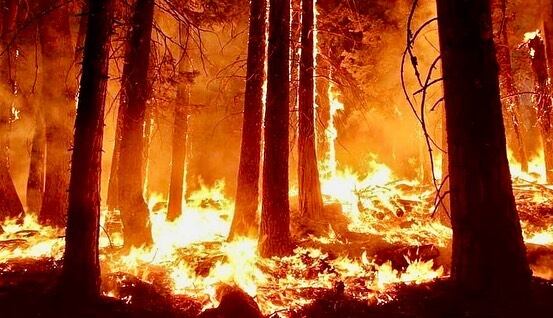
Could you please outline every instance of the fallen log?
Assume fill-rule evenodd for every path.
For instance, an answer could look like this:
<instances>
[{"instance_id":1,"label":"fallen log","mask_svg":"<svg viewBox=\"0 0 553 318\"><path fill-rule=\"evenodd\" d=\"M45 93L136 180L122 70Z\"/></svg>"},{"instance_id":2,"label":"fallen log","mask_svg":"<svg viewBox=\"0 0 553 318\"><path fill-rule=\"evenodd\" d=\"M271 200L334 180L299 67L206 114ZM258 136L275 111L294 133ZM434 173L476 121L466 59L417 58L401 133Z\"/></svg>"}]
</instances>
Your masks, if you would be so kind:
<instances>
[{"instance_id":1,"label":"fallen log","mask_svg":"<svg viewBox=\"0 0 553 318\"><path fill-rule=\"evenodd\" d=\"M220 302L219 306L216 308L206 310L197 317L199 318L263 318L263 315L257 304L253 298L239 288L237 287L226 285L221 285L217 290L217 298Z\"/></svg>"}]
</instances>

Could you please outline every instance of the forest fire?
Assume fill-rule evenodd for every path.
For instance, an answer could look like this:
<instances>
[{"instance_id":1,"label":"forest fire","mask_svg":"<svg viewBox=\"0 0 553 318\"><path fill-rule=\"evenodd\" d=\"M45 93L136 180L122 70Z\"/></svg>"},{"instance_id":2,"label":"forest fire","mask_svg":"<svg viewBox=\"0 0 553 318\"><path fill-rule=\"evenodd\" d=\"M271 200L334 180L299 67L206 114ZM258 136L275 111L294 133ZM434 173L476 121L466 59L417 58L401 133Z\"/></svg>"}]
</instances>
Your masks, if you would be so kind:
<instances>
[{"instance_id":1,"label":"forest fire","mask_svg":"<svg viewBox=\"0 0 553 318\"><path fill-rule=\"evenodd\" d=\"M255 298L264 313L284 312L310 303L320 290L332 289L343 283L347 294L374 304L394 300L394 284L417 284L434 280L448 274L442 265L435 264L433 258L419 260L418 255L399 255L405 259L405 267L396 269L390 260L379 264L364 251L359 255L336 255L330 246L335 244L348 246L347 238L339 237L331 227L326 236L307 238L307 247L297 247L291 257L264 259L258 256L256 239L243 238L232 242L226 242L233 212L233 202L224 195L224 182L220 181L214 188L203 187L189 196L186 207L186 213L172 223L166 220L166 202L162 196L153 194L148 203L154 244L150 247L134 248L127 252L123 251L123 234L118 216L106 210L102 210L100 243L102 274L108 282L103 288L104 296L133 299L119 291L125 284L125 275L131 275L149 283L168 284L172 293L194 297L205 308L218 306L217 289L225 284L236 285ZM361 179L353 171L336 169L330 178L320 180L326 204L338 202L348 220L347 229L353 233L378 235L390 244L401 243L416 247L431 244L439 248L446 248L451 239L451 228L424 216L432 212L434 193L430 186L422 186L417 182L395 178L390 168L373 160L368 165L366 177ZM4 246L0 255L1 263L24 259L50 258L62 260L64 240L62 231L49 227L41 226L33 215L28 215L21 223L16 219L6 221L3 225L4 231L0 238ZM545 178L536 168L543 166L543 158L530 159L528 174L517 171L518 163L512 161L511 166L515 188L532 186L539 190L531 195L530 202L551 204L550 187L539 182ZM523 223L527 243L553 247L553 224L526 227ZM409 213L407 218L397 213ZM552 272L536 273L546 276Z\"/></svg>"},{"instance_id":2,"label":"forest fire","mask_svg":"<svg viewBox=\"0 0 553 318\"><path fill-rule=\"evenodd\" d=\"M163 317L207 318L454 317L549 317L553 311L553 129L553 1L488 0L484 1L425 0L362 1L358 0L73 0L1 1L0 19L0 315L10 317Z\"/></svg>"}]
</instances>

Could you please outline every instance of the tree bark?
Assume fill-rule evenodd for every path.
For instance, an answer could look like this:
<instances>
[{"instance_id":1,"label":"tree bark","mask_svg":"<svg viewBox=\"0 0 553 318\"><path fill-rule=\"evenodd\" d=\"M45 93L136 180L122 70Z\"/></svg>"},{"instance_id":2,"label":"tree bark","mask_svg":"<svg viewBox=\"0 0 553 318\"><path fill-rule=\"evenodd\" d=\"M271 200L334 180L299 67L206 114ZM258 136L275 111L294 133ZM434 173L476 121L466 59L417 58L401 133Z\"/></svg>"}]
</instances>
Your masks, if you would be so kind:
<instances>
[{"instance_id":1,"label":"tree bark","mask_svg":"<svg viewBox=\"0 0 553 318\"><path fill-rule=\"evenodd\" d=\"M143 188L144 140L143 136L145 119L146 102L149 97L150 89L147 74L148 73L154 8L154 0L137 0L134 6L134 10L131 22L133 26L129 35L129 40L122 77L122 88L120 106L124 109L123 124L121 135L120 162L126 163L118 166L118 182L119 204L124 230L124 240L127 247L144 245L152 242L148 209L143 196Z\"/></svg>"},{"instance_id":2,"label":"tree bark","mask_svg":"<svg viewBox=\"0 0 553 318\"><path fill-rule=\"evenodd\" d=\"M499 67L499 73L500 91L504 101L503 107L505 122L508 128L506 129L508 140L512 144L515 156L520 163L522 171L528 171L528 161L523 140L523 128L519 114L521 106L513 76L510 48L508 39L506 9L506 0L491 0L491 8L496 51L496 55Z\"/></svg>"},{"instance_id":3,"label":"tree bark","mask_svg":"<svg viewBox=\"0 0 553 318\"><path fill-rule=\"evenodd\" d=\"M183 183L185 174L186 160L186 151L188 127L188 115L190 100L190 86L193 81L193 73L190 72L188 60L185 56L181 61L179 67L179 72L181 77L181 81L178 85L177 90L177 99L175 103L172 143L171 177L169 193L168 211L167 216L168 220L173 221L182 215L182 207L184 191ZM188 33L188 27L181 26L181 36L186 36Z\"/></svg>"},{"instance_id":4,"label":"tree bark","mask_svg":"<svg viewBox=\"0 0 553 318\"><path fill-rule=\"evenodd\" d=\"M16 85L15 81L12 77L11 70L15 63L15 51L11 43L14 35L16 24L18 8L18 2L14 0L4 1L0 9L2 28L0 49L4 52L0 57L0 88L3 98L0 102L0 222L6 218L12 218L17 217L23 214L23 207L16 191L9 169L9 142L11 114L11 104L14 94Z\"/></svg>"},{"instance_id":5,"label":"tree bark","mask_svg":"<svg viewBox=\"0 0 553 318\"><path fill-rule=\"evenodd\" d=\"M120 156L121 146L121 133L124 122L124 116L126 104L120 103L118 110L118 114L117 119L114 145L110 169L110 176L108 184L107 203L108 210L110 211L119 210L118 200L119 196L118 183L118 169Z\"/></svg>"},{"instance_id":6,"label":"tree bark","mask_svg":"<svg viewBox=\"0 0 553 318\"><path fill-rule=\"evenodd\" d=\"M544 32L545 41L546 47L546 56L548 63L549 69L549 73L550 78L553 78L553 0L544 0L545 10L543 10Z\"/></svg>"},{"instance_id":7,"label":"tree bark","mask_svg":"<svg viewBox=\"0 0 553 318\"><path fill-rule=\"evenodd\" d=\"M447 130L453 235L452 265L451 276L461 294L471 300L479 300L483 306L491 306L490 310L516 310L528 295L531 274L526 259L520 224L513 195L506 151L506 143L499 92L498 69L493 40L492 24L489 1L463 1L437 0L439 33L442 61Z\"/></svg>"},{"instance_id":8,"label":"tree bark","mask_svg":"<svg viewBox=\"0 0 553 318\"><path fill-rule=\"evenodd\" d=\"M44 191L45 153L45 133L44 120L40 106L34 105L35 129L33 133L30 160L29 175L27 183L27 210L37 214L42 204L42 199Z\"/></svg>"},{"instance_id":9,"label":"tree bark","mask_svg":"<svg viewBox=\"0 0 553 318\"><path fill-rule=\"evenodd\" d=\"M68 219L66 233L66 244L60 285L63 293L73 301L82 302L96 299L100 294L100 269L98 243L99 233L100 205L100 183L102 146L104 125L104 112L108 74L108 69L110 38L112 28L113 0L90 0L89 5L90 10L84 50L83 71L81 81L75 129L74 148L71 159L72 163L69 190Z\"/></svg>"},{"instance_id":10,"label":"tree bark","mask_svg":"<svg viewBox=\"0 0 553 318\"><path fill-rule=\"evenodd\" d=\"M121 133L124 122L124 118L126 103L119 103L118 108L117 116L115 137L110 170L106 203L109 211L119 210L118 200L119 202L118 178L118 168L120 155ZM114 20L124 21L119 28L115 27L115 34L122 39L128 38L129 34L131 21L129 17L131 14L130 10L127 5L126 6L122 0L115 0L114 7Z\"/></svg>"},{"instance_id":11,"label":"tree bark","mask_svg":"<svg viewBox=\"0 0 553 318\"><path fill-rule=\"evenodd\" d=\"M319 220L321 215L323 205L321 192L317 159L315 144L315 139L314 94L314 4L313 0L302 0L302 23L301 42L302 46L300 66L299 101L299 134L298 147L299 153L298 172L299 194L299 203L300 215L304 218L311 220Z\"/></svg>"},{"instance_id":12,"label":"tree bark","mask_svg":"<svg viewBox=\"0 0 553 318\"><path fill-rule=\"evenodd\" d=\"M261 153L261 140L263 108L263 86L265 78L266 40L266 14L267 0L251 0L250 5L250 17L248 51L243 123L240 160L238 173L236 198L234 215L228 240L238 237L251 237L257 235L258 225L257 211L259 200L259 184Z\"/></svg>"},{"instance_id":13,"label":"tree bark","mask_svg":"<svg viewBox=\"0 0 553 318\"><path fill-rule=\"evenodd\" d=\"M263 181L263 199L261 219L259 249L261 256L266 257L288 255L292 250L289 224L290 220L289 211L289 177L288 173L289 139L289 62L290 0L270 0L269 17L267 102L265 119Z\"/></svg>"},{"instance_id":14,"label":"tree bark","mask_svg":"<svg viewBox=\"0 0 553 318\"><path fill-rule=\"evenodd\" d=\"M553 129L551 121L552 112L551 91L548 74L545 47L543 40L538 33L534 38L529 40L528 44L530 52L530 57L532 62L532 66L535 77L535 83L537 95L537 116L542 138L546 172L546 178L548 183L553 182Z\"/></svg>"},{"instance_id":15,"label":"tree bark","mask_svg":"<svg viewBox=\"0 0 553 318\"><path fill-rule=\"evenodd\" d=\"M71 39L68 4L61 4L57 1L41 0L41 10L52 10L49 14L42 17L39 21L39 33L43 64L42 72L44 83L42 91L42 100L48 103L48 111L44 113L45 117L46 141L46 161L45 190L39 216L39 221L44 224L62 227L66 224L67 198L67 193L69 181L70 153L74 120L76 88L76 79L73 73L74 48Z\"/></svg>"}]
</instances>

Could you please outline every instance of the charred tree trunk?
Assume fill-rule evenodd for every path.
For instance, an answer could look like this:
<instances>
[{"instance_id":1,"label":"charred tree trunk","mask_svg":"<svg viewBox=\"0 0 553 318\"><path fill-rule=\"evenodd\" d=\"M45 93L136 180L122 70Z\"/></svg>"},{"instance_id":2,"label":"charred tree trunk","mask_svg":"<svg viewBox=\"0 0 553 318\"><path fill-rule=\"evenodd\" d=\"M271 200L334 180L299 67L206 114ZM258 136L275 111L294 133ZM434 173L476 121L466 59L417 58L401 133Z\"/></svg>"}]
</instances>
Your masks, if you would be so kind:
<instances>
[{"instance_id":1,"label":"charred tree trunk","mask_svg":"<svg viewBox=\"0 0 553 318\"><path fill-rule=\"evenodd\" d=\"M326 161L330 148L326 131L328 128L330 120L330 113L331 103L329 94L331 75L331 65L323 57L324 54L320 54L316 58L317 71L316 86L316 100L315 102L317 106L316 111L316 124L319 128L319 130L316 129L317 147L317 151L320 157ZM326 171L326 167L321 167L321 172L326 178L326 174L332 171Z\"/></svg>"},{"instance_id":2,"label":"charred tree trunk","mask_svg":"<svg viewBox=\"0 0 553 318\"><path fill-rule=\"evenodd\" d=\"M119 210L118 200L119 196L118 183L118 167L120 155L121 133L124 122L124 118L126 103L120 102L118 106L115 137L110 170L106 203L109 211ZM123 21L119 27L114 26L115 37L112 40L113 46L115 46L115 39L120 38L123 42L129 35L131 21L129 17L131 14L131 9L120 0L116 0L114 4L114 19L117 21Z\"/></svg>"},{"instance_id":3,"label":"charred tree trunk","mask_svg":"<svg viewBox=\"0 0 553 318\"><path fill-rule=\"evenodd\" d=\"M186 151L188 127L188 115L190 100L190 86L193 81L193 73L189 69L186 57L180 62L179 69L181 81L178 85L177 92L177 99L175 103L172 143L171 178L169 193L168 211L167 216L168 220L172 221L181 216L184 190L183 184L185 175L186 159ZM181 27L181 33L188 33L188 28Z\"/></svg>"},{"instance_id":4,"label":"charred tree trunk","mask_svg":"<svg viewBox=\"0 0 553 318\"><path fill-rule=\"evenodd\" d=\"M528 295L531 274L526 259L520 224L514 200L506 151L506 143L499 92L498 70L492 34L492 25L489 1L463 1L437 0L439 32L444 82L444 92L446 112L453 235L452 278L461 294L486 306L492 306L490 310L514 310Z\"/></svg>"},{"instance_id":5,"label":"charred tree trunk","mask_svg":"<svg viewBox=\"0 0 553 318\"><path fill-rule=\"evenodd\" d=\"M548 183L553 182L553 129L551 121L552 112L551 89L548 75L545 48L543 40L539 34L536 34L534 38L530 39L528 43L533 70L535 77L537 97L537 116L542 138L546 172L546 178Z\"/></svg>"},{"instance_id":6,"label":"charred tree trunk","mask_svg":"<svg viewBox=\"0 0 553 318\"><path fill-rule=\"evenodd\" d=\"M319 175L315 143L316 138L315 134L314 99L315 95L314 90L314 4L313 0L302 0L302 24L301 41L302 47L300 65L299 106L299 136L298 147L299 153L298 172L299 194L299 203L300 215L304 218L314 221L320 219L323 206L320 185Z\"/></svg>"},{"instance_id":7,"label":"charred tree trunk","mask_svg":"<svg viewBox=\"0 0 553 318\"><path fill-rule=\"evenodd\" d=\"M45 157L45 130L43 116L39 106L35 105L35 109L34 113L35 119L35 130L33 135L30 158L29 176L27 182L27 210L33 212L38 213L41 206L44 189Z\"/></svg>"},{"instance_id":8,"label":"charred tree trunk","mask_svg":"<svg viewBox=\"0 0 553 318\"><path fill-rule=\"evenodd\" d=\"M497 60L499 68L499 73L500 91L504 100L503 107L505 122L507 125L507 136L514 148L514 152L517 159L520 162L522 171L528 171L528 161L524 145L522 126L519 113L521 106L514 80L511 60L511 56L507 30L506 4L506 0L491 0L491 8Z\"/></svg>"},{"instance_id":9,"label":"charred tree trunk","mask_svg":"<svg viewBox=\"0 0 553 318\"><path fill-rule=\"evenodd\" d=\"M291 253L292 249L289 224L290 220L289 211L289 177L288 173L289 139L289 60L290 0L270 0L269 15L268 60L267 89L267 100L265 120L263 177L263 197L259 244L260 255L264 257L279 256Z\"/></svg>"},{"instance_id":10,"label":"charred tree trunk","mask_svg":"<svg viewBox=\"0 0 553 318\"><path fill-rule=\"evenodd\" d=\"M301 0L291 0L290 40L290 90L289 97L290 119L290 123L289 127L290 133L289 139L290 143L289 147L291 151L295 148L298 141L299 125L298 106L299 108L299 82L301 46L301 25L302 15ZM298 159L291 155L289 163L292 166L297 165Z\"/></svg>"},{"instance_id":11,"label":"charred tree trunk","mask_svg":"<svg viewBox=\"0 0 553 318\"><path fill-rule=\"evenodd\" d=\"M107 200L107 204L108 210L113 211L119 209L118 201L119 196L118 183L118 169L120 156L121 146L121 133L124 122L124 116L126 104L121 102L118 108L118 114L117 119L114 145L111 163L110 172L110 176L108 186Z\"/></svg>"},{"instance_id":12,"label":"charred tree trunk","mask_svg":"<svg viewBox=\"0 0 553 318\"><path fill-rule=\"evenodd\" d=\"M63 261L63 271L61 277L61 286L63 294L73 300L80 302L92 300L100 296L100 271L98 241L99 235L100 203L100 180L102 147L104 123L104 112L108 74L109 42L112 28L113 0L90 0L89 5L90 10L84 50L83 70L80 88L78 108L77 112L69 191L68 218L66 234L66 246Z\"/></svg>"},{"instance_id":13,"label":"charred tree trunk","mask_svg":"<svg viewBox=\"0 0 553 318\"><path fill-rule=\"evenodd\" d=\"M543 12L544 29L544 33L546 49L546 57L548 62L549 70L549 77L553 78L553 0L547 0L543 3L545 3L545 9Z\"/></svg>"},{"instance_id":14,"label":"charred tree trunk","mask_svg":"<svg viewBox=\"0 0 553 318\"><path fill-rule=\"evenodd\" d=\"M46 135L46 161L45 190L39 216L39 221L44 224L62 227L66 224L65 215L67 208L67 193L69 181L70 153L72 138L72 132L74 121L76 80L72 73L73 69L73 63L75 51L71 40L68 3L62 5L57 1L41 0L41 10L52 10L49 14L42 17L39 22L39 33L43 66L42 71L44 83L42 91L42 98L48 105L48 111L44 112Z\"/></svg>"},{"instance_id":15,"label":"charred tree trunk","mask_svg":"<svg viewBox=\"0 0 553 318\"><path fill-rule=\"evenodd\" d=\"M127 247L152 243L148 208L143 196L143 188L144 140L143 135L144 131L146 103L150 90L147 74L149 66L154 8L154 0L137 0L135 4L131 23L133 27L129 35L129 39L122 78L122 89L120 105L124 109L123 124L121 132L120 156L119 161L126 163L118 167L118 183L119 203L124 231L124 240Z\"/></svg>"},{"instance_id":16,"label":"charred tree trunk","mask_svg":"<svg viewBox=\"0 0 553 318\"><path fill-rule=\"evenodd\" d=\"M265 75L266 23L266 16L267 0L251 0L250 5L250 18L246 85L241 150L237 184L236 201L234 215L229 236L230 241L235 237L255 236L258 229L257 211L259 200L259 182L261 155L261 133L263 110L263 87Z\"/></svg>"},{"instance_id":17,"label":"charred tree trunk","mask_svg":"<svg viewBox=\"0 0 553 318\"><path fill-rule=\"evenodd\" d=\"M9 139L11 115L11 100L14 98L15 82L12 78L11 69L15 63L15 49L9 45L12 39L15 31L18 8L18 1L13 0L9 1L4 1L0 10L2 27L1 34L1 44L0 49L4 52L0 57L0 89L4 99L0 101L0 221L6 218L11 218L19 216L23 214L23 207L16 191L9 169Z\"/></svg>"}]
</instances>

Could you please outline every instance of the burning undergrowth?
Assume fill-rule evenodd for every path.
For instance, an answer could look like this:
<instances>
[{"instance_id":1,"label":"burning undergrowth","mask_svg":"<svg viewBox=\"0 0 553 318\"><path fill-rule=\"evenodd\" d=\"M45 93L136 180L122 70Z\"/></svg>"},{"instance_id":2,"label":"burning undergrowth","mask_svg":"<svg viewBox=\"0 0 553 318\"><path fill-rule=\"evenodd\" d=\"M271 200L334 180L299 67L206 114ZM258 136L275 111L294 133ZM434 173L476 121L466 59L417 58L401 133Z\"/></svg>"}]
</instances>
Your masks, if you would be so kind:
<instances>
[{"instance_id":1,"label":"burning undergrowth","mask_svg":"<svg viewBox=\"0 0 553 318\"><path fill-rule=\"evenodd\" d=\"M166 203L161 196L152 196L149 203L154 245L147 248L123 249L122 224L117 212L103 211L100 243L104 295L122 300L127 303L156 301L149 293L170 299L185 299L191 311L200 311L220 305L222 288L236 286L255 299L264 315L278 312L285 317L331 291L339 291L349 298L368 304L384 304L396 298L397 287L401 285L415 285L448 275L451 229L435 218L429 216L435 209L435 195L432 187L413 181L398 180L387 166L374 162L369 163L368 174L361 176L349 171L331 171L330 178L322 179L325 207L322 220L309 224L299 218L292 201L292 229L297 245L291 257L264 259L257 255L257 240L244 238L230 242L226 241L232 216L233 202L224 196L224 182L212 188L205 187L189 196L183 215L173 222L166 222ZM550 249L553 244L553 189L529 177L513 173L515 193L528 247L529 257L536 275L551 279ZM3 224L4 232L0 237L3 281L22 263L49 259L54 269L63 255L64 243L63 233L53 228L39 226L32 214L21 220L11 220Z\"/></svg>"}]
</instances>

